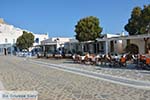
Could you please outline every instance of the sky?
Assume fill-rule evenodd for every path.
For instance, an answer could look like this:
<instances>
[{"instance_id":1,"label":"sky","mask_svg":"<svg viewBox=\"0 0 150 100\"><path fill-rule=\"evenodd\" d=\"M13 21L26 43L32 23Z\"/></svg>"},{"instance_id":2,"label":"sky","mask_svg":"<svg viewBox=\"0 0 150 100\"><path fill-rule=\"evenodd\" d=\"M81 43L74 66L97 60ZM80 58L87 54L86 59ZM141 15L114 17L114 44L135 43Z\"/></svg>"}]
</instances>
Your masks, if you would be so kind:
<instances>
[{"instance_id":1,"label":"sky","mask_svg":"<svg viewBox=\"0 0 150 100\"><path fill-rule=\"evenodd\" d=\"M85 17L90 16L94 16L98 18L99 18L100 24L100 25L103 29L102 34L108 33L113 34L120 33L125 30L124 29L124 25L126 25L131 14L132 9L137 6L139 6L143 8L144 5L146 5L150 4L150 0L0 0L0 18L2 18L9 24L11 24L17 27L28 30L34 33L48 33L50 37L73 37L76 33L74 32L75 28L75 26L79 20Z\"/></svg>"}]
</instances>

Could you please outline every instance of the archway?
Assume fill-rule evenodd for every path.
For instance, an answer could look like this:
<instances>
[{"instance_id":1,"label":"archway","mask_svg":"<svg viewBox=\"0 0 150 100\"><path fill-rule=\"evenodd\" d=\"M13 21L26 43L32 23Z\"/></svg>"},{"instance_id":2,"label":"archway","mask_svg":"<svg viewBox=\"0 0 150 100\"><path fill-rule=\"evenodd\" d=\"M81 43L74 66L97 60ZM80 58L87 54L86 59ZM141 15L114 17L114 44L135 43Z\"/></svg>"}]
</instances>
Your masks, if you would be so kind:
<instances>
[{"instance_id":1,"label":"archway","mask_svg":"<svg viewBox=\"0 0 150 100\"><path fill-rule=\"evenodd\" d=\"M126 52L132 54L138 54L139 52L139 47L135 44L128 44L125 49Z\"/></svg>"}]
</instances>

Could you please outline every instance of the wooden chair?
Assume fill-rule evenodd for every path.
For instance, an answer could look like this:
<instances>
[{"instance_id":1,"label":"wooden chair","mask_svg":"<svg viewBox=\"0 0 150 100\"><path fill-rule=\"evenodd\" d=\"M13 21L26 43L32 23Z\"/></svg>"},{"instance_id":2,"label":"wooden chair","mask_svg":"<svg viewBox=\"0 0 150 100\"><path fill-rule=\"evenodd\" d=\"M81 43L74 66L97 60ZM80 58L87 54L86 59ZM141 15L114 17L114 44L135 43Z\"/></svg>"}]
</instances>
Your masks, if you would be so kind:
<instances>
[{"instance_id":1,"label":"wooden chair","mask_svg":"<svg viewBox=\"0 0 150 100\"><path fill-rule=\"evenodd\" d=\"M150 70L150 58L146 58L146 59L145 63L147 65L143 67L145 68L143 69Z\"/></svg>"},{"instance_id":2,"label":"wooden chair","mask_svg":"<svg viewBox=\"0 0 150 100\"><path fill-rule=\"evenodd\" d=\"M149 65L150 65L150 58L146 58L146 64Z\"/></svg>"}]
</instances>

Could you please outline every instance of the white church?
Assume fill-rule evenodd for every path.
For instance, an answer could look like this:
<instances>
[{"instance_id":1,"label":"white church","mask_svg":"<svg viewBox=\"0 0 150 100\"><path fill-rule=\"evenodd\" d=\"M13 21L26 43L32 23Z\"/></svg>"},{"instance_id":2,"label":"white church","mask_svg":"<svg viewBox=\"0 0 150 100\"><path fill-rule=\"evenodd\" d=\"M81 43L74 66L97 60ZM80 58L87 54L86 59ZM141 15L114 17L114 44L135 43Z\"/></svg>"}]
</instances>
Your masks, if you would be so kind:
<instances>
[{"instance_id":1,"label":"white church","mask_svg":"<svg viewBox=\"0 0 150 100\"><path fill-rule=\"evenodd\" d=\"M10 54L14 54L12 53L16 51L16 49L15 44L17 40L17 38L23 34L23 31L28 31L26 30L22 30L24 29L17 28L12 25L10 25L4 22L4 20L0 18L0 54L6 54L4 53ZM35 45L40 45L41 41L48 39L48 34L34 34L33 32L35 43L34 41L33 47L37 46Z\"/></svg>"}]
</instances>

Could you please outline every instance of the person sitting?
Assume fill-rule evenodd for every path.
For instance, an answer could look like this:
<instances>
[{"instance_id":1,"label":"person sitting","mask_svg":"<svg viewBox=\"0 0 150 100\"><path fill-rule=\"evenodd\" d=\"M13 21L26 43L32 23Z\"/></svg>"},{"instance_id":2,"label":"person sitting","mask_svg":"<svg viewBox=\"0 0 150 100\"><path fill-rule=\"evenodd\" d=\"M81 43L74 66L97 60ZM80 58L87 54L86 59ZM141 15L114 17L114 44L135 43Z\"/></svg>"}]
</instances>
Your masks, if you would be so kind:
<instances>
[{"instance_id":1,"label":"person sitting","mask_svg":"<svg viewBox=\"0 0 150 100\"><path fill-rule=\"evenodd\" d=\"M145 63L146 57L144 55L140 55L140 62Z\"/></svg>"},{"instance_id":2,"label":"person sitting","mask_svg":"<svg viewBox=\"0 0 150 100\"><path fill-rule=\"evenodd\" d=\"M147 56L145 63L146 64L143 68L143 69L150 70L150 58L148 57Z\"/></svg>"},{"instance_id":3,"label":"person sitting","mask_svg":"<svg viewBox=\"0 0 150 100\"><path fill-rule=\"evenodd\" d=\"M83 62L85 64L89 64L90 62L90 58L88 57L90 57L89 53L86 53L84 57Z\"/></svg>"},{"instance_id":4,"label":"person sitting","mask_svg":"<svg viewBox=\"0 0 150 100\"><path fill-rule=\"evenodd\" d=\"M109 55L106 55L107 60L110 62L111 62L112 58L110 53L107 54Z\"/></svg>"},{"instance_id":5,"label":"person sitting","mask_svg":"<svg viewBox=\"0 0 150 100\"><path fill-rule=\"evenodd\" d=\"M132 56L133 62L133 63L137 64L138 62L138 55L133 54Z\"/></svg>"},{"instance_id":6,"label":"person sitting","mask_svg":"<svg viewBox=\"0 0 150 100\"><path fill-rule=\"evenodd\" d=\"M105 55L104 56L103 61L104 59L104 64L107 65L111 63L112 59L111 55L109 53Z\"/></svg>"},{"instance_id":7,"label":"person sitting","mask_svg":"<svg viewBox=\"0 0 150 100\"><path fill-rule=\"evenodd\" d=\"M121 56L120 61L120 67L125 66L126 66L126 57L125 56Z\"/></svg>"},{"instance_id":8,"label":"person sitting","mask_svg":"<svg viewBox=\"0 0 150 100\"><path fill-rule=\"evenodd\" d=\"M95 64L96 64L96 58L95 54L91 54L90 56L90 60L92 65Z\"/></svg>"}]
</instances>

